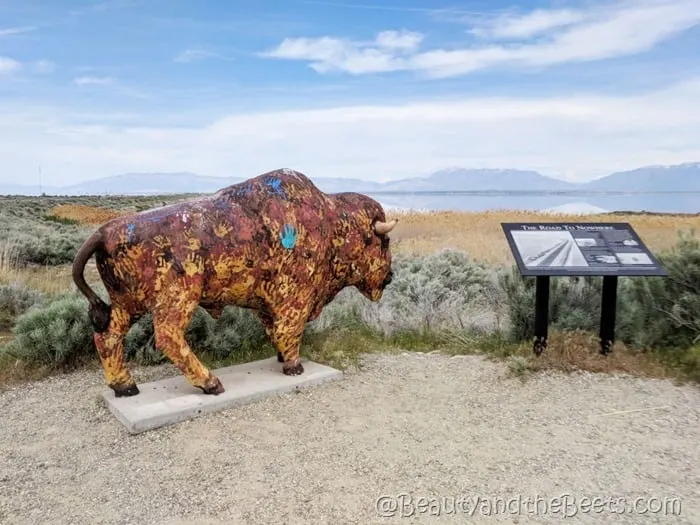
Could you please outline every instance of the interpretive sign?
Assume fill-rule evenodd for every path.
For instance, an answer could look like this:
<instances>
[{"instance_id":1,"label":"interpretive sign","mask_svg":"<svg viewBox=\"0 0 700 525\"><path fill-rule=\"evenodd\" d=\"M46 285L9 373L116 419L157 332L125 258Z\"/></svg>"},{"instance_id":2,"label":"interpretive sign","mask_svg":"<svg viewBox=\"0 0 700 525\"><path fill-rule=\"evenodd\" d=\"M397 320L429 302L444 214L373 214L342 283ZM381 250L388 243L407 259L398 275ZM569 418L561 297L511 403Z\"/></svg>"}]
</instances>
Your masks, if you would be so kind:
<instances>
[{"instance_id":1,"label":"interpretive sign","mask_svg":"<svg viewBox=\"0 0 700 525\"><path fill-rule=\"evenodd\" d=\"M500 223L522 276L537 276L534 351L538 356L546 348L549 302L549 276L603 276L600 335L601 339L601 353L608 354L613 344L617 297L617 281L619 276L668 276L659 262L628 223Z\"/></svg>"},{"instance_id":2,"label":"interpretive sign","mask_svg":"<svg viewBox=\"0 0 700 525\"><path fill-rule=\"evenodd\" d=\"M550 276L593 276L597 275L638 276L665 276L666 274L656 259L629 224L622 223L501 223L522 275L527 276L545 275Z\"/></svg>"}]
</instances>

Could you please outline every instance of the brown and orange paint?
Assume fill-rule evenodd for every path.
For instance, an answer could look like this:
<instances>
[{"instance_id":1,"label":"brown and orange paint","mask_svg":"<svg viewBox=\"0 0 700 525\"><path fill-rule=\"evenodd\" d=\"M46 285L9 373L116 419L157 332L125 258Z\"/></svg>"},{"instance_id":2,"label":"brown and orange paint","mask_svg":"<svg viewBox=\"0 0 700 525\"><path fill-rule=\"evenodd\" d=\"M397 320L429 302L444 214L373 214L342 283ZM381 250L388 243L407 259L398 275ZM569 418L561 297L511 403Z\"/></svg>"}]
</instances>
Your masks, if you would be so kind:
<instances>
[{"instance_id":1,"label":"brown and orange paint","mask_svg":"<svg viewBox=\"0 0 700 525\"><path fill-rule=\"evenodd\" d=\"M216 318L227 304L255 310L275 347L285 375L299 375L304 371L299 354L304 324L319 317L323 308L345 287L354 286L369 300L378 301L392 278L389 236L397 221L386 222L385 212L377 201L358 193L324 194L302 173L282 168L225 188L211 195L110 220L89 237L76 255L73 266L73 280L89 302L89 315L95 330L94 339L105 373L106 381L118 397L140 393L124 361L124 339L133 321L146 312L152 312L156 346L179 368L190 383L210 395L224 392L221 382L196 358L183 335L199 305ZM85 265L94 253L101 278L109 294L110 304L105 303L87 284L83 275Z\"/></svg>"}]
</instances>

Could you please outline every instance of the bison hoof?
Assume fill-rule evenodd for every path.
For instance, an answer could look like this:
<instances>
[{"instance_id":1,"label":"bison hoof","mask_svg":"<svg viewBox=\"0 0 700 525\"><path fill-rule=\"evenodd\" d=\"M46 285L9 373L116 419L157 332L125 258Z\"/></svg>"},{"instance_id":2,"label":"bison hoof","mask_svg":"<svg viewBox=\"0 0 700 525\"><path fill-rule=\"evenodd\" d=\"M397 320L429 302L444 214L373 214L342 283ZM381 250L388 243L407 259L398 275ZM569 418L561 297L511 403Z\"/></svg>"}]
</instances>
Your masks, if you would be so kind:
<instances>
[{"instance_id":1,"label":"bison hoof","mask_svg":"<svg viewBox=\"0 0 700 525\"><path fill-rule=\"evenodd\" d=\"M283 363L284 362L284 358L282 353L278 351L277 354L277 360L279 363Z\"/></svg>"},{"instance_id":2,"label":"bison hoof","mask_svg":"<svg viewBox=\"0 0 700 525\"><path fill-rule=\"evenodd\" d=\"M140 392L137 386L134 383L133 385L119 386L113 386L111 387L115 393L115 397L128 397L138 395Z\"/></svg>"},{"instance_id":3,"label":"bison hoof","mask_svg":"<svg viewBox=\"0 0 700 525\"><path fill-rule=\"evenodd\" d=\"M303 366L299 360L296 364L291 364L283 366L282 372L286 375L299 375L303 374L304 370Z\"/></svg>"},{"instance_id":4,"label":"bison hoof","mask_svg":"<svg viewBox=\"0 0 700 525\"><path fill-rule=\"evenodd\" d=\"M226 391L218 378L213 378L213 384L209 385L205 385L204 387L200 387L205 394L213 395L217 395Z\"/></svg>"}]
</instances>

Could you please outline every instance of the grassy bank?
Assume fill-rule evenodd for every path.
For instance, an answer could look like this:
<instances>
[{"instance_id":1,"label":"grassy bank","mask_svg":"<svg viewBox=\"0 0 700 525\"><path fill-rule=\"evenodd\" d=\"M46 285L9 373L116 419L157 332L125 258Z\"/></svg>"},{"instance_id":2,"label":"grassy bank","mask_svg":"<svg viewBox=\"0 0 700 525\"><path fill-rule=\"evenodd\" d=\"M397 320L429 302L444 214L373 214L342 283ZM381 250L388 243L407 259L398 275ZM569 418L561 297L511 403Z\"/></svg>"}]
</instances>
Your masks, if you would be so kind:
<instances>
[{"instance_id":1,"label":"grassy bank","mask_svg":"<svg viewBox=\"0 0 700 525\"><path fill-rule=\"evenodd\" d=\"M302 352L306 357L340 367L356 364L364 352L439 351L454 354L482 353L497 359L506 359L511 372L522 377L542 369L584 370L700 380L700 242L692 233L700 224L699 216L630 215L557 216L555 220L630 222L666 268L670 278L620 279L617 342L613 355L598 356L598 331L601 278L561 278L552 280L550 348L539 358L532 355L531 339L534 320L534 279L522 279L513 267L512 259L500 226L500 222L553 220L550 215L506 211L483 213L402 214L400 224L392 234L396 277L379 303L370 303L354 289L345 289L305 331ZM81 242L97 224L109 217L162 203L161 197L92 199L5 198L1 214L14 217L0 226L0 385L84 366L98 366L85 299L74 291L70 278L70 261ZM229 307L218 321L198 310L187 332L188 340L200 358L213 368L275 355L257 319L248 311ZM167 362L153 347L152 321L148 315L134 324L127 338L126 351L129 361L145 366ZM92 264L87 269L88 281L104 294Z\"/></svg>"}]
</instances>

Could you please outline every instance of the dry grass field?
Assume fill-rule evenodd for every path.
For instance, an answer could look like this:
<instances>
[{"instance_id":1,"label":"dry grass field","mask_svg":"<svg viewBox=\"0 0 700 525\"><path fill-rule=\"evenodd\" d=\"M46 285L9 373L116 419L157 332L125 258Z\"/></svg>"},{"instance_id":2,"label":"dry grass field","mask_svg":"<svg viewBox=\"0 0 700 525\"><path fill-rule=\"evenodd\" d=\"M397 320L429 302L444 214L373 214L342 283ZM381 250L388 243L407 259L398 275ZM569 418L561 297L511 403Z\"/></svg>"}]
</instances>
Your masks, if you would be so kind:
<instances>
[{"instance_id":1,"label":"dry grass field","mask_svg":"<svg viewBox=\"0 0 700 525\"><path fill-rule=\"evenodd\" d=\"M123 215L129 213L128 211L109 209L87 205L71 204L58 205L50 211L52 215L59 218L77 221L79 223L87 225L100 225L112 219Z\"/></svg>"},{"instance_id":2,"label":"dry grass field","mask_svg":"<svg viewBox=\"0 0 700 525\"><path fill-rule=\"evenodd\" d=\"M513 259L501 226L502 222L623 222L630 223L650 249L655 252L670 249L676 244L679 231L700 230L700 215L603 214L589 215L580 215L546 214L514 210L477 213L457 212L411 213L391 215L399 217L399 224L392 233L393 252L412 256L429 254L447 248L464 251L473 260L500 266L513 264Z\"/></svg>"},{"instance_id":3,"label":"dry grass field","mask_svg":"<svg viewBox=\"0 0 700 525\"><path fill-rule=\"evenodd\" d=\"M700 230L700 215L605 214L581 215L547 214L514 210L509 211L477 212L388 213L389 217L399 217L399 224L391 235L395 254L414 256L428 255L444 249L455 249L463 251L473 260L496 266L507 266L513 264L513 259L501 227L502 222L539 222L550 221L573 222L629 222L653 252L670 249L675 245L679 231ZM28 287L52 294L62 292L72 287L69 265L31 267L23 269L12 268L0 255L0 283L18 282ZM133 212L133 210L118 210L78 204L62 204L51 209L52 216L75 221L89 227L97 227L112 218ZM91 260L86 271L89 283L99 279Z\"/></svg>"},{"instance_id":4,"label":"dry grass field","mask_svg":"<svg viewBox=\"0 0 700 525\"><path fill-rule=\"evenodd\" d=\"M390 217L399 216L400 223L391 235L395 253L418 256L433 253L446 248L461 250L468 254L473 260L500 266L512 264L513 260L501 227L502 222L539 222L554 221L582 223L587 222L629 222L652 251L661 251L669 249L675 245L678 231L700 230L700 215L605 214L583 215L548 214L515 210L488 212L455 212L451 211L424 213L402 212L397 214L389 213ZM131 211L109 209L85 205L67 204L54 207L51 215L75 221L85 225L97 226L113 218L126 214ZM59 277L60 283L65 280Z\"/></svg>"},{"instance_id":5,"label":"dry grass field","mask_svg":"<svg viewBox=\"0 0 700 525\"><path fill-rule=\"evenodd\" d=\"M59 294L71 289L73 285L70 264L56 265L33 265L25 267L17 267L12 256L12 245L7 246L0 246L0 284L16 284L51 295ZM88 262L85 272L86 279L91 283L98 282L99 278L93 259Z\"/></svg>"}]
</instances>

